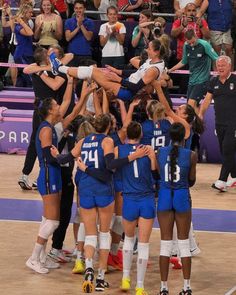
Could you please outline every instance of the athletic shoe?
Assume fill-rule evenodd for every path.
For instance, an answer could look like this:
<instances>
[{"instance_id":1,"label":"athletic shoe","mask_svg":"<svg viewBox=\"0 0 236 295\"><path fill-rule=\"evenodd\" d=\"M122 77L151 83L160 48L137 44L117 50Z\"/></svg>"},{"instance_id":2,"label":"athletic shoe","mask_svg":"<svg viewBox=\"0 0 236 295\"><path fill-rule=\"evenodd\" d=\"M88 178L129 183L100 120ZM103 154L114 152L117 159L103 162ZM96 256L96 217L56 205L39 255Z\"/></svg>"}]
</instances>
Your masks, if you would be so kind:
<instances>
[{"instance_id":1,"label":"athletic shoe","mask_svg":"<svg viewBox=\"0 0 236 295\"><path fill-rule=\"evenodd\" d=\"M145 288L137 288L136 286L136 295L148 295L148 293L143 289Z\"/></svg>"},{"instance_id":2,"label":"athletic shoe","mask_svg":"<svg viewBox=\"0 0 236 295\"><path fill-rule=\"evenodd\" d=\"M122 280L120 288L122 291L129 291L131 288L131 282L129 278L122 278Z\"/></svg>"},{"instance_id":3,"label":"athletic shoe","mask_svg":"<svg viewBox=\"0 0 236 295\"><path fill-rule=\"evenodd\" d=\"M63 248L62 250L66 257L67 256L72 257L74 253L74 249L69 249Z\"/></svg>"},{"instance_id":4,"label":"athletic shoe","mask_svg":"<svg viewBox=\"0 0 236 295\"><path fill-rule=\"evenodd\" d=\"M171 256L169 261L172 265L172 269L182 269L182 265L181 261L179 257Z\"/></svg>"},{"instance_id":5,"label":"athletic shoe","mask_svg":"<svg viewBox=\"0 0 236 295\"><path fill-rule=\"evenodd\" d=\"M104 290L109 288L109 283L102 279L96 279L96 284L95 291L101 292L105 291Z\"/></svg>"},{"instance_id":6,"label":"athletic shoe","mask_svg":"<svg viewBox=\"0 0 236 295\"><path fill-rule=\"evenodd\" d=\"M32 184L32 189L34 190L38 190L37 181L34 181Z\"/></svg>"},{"instance_id":7,"label":"athletic shoe","mask_svg":"<svg viewBox=\"0 0 236 295\"><path fill-rule=\"evenodd\" d=\"M74 267L72 271L72 273L77 274L83 274L85 270L85 265L84 261L80 259L76 259Z\"/></svg>"},{"instance_id":8,"label":"athletic shoe","mask_svg":"<svg viewBox=\"0 0 236 295\"><path fill-rule=\"evenodd\" d=\"M164 289L162 289L159 294L160 295L168 295L169 294L168 290Z\"/></svg>"},{"instance_id":9,"label":"athletic shoe","mask_svg":"<svg viewBox=\"0 0 236 295\"><path fill-rule=\"evenodd\" d=\"M48 269L56 269L60 268L60 264L54 261L49 257L47 255L45 262L42 263L42 266Z\"/></svg>"},{"instance_id":10,"label":"athletic shoe","mask_svg":"<svg viewBox=\"0 0 236 295\"><path fill-rule=\"evenodd\" d=\"M32 188L29 182L28 177L28 176L24 174L19 178L18 183L20 185L21 189L26 190L31 190Z\"/></svg>"},{"instance_id":11,"label":"athletic shoe","mask_svg":"<svg viewBox=\"0 0 236 295\"><path fill-rule=\"evenodd\" d=\"M85 271L85 275L83 284L82 285L82 289L84 293L92 293L94 290L94 286L93 282L94 278L94 270L91 268L87 268Z\"/></svg>"},{"instance_id":12,"label":"athletic shoe","mask_svg":"<svg viewBox=\"0 0 236 295\"><path fill-rule=\"evenodd\" d=\"M57 250L59 249L52 248L48 254L48 256L54 260L56 262L62 263L66 263L71 261L71 258L70 257L66 257L63 251L61 250Z\"/></svg>"},{"instance_id":13,"label":"athletic shoe","mask_svg":"<svg viewBox=\"0 0 236 295\"><path fill-rule=\"evenodd\" d=\"M133 253L134 255L138 253L138 247L137 249L138 245L138 239L136 236L135 245L134 243Z\"/></svg>"},{"instance_id":14,"label":"athletic shoe","mask_svg":"<svg viewBox=\"0 0 236 295\"><path fill-rule=\"evenodd\" d=\"M30 268L36 272L42 274L46 274L50 271L42 265L39 261L32 260L31 256L26 262L26 266Z\"/></svg>"},{"instance_id":15,"label":"athletic shoe","mask_svg":"<svg viewBox=\"0 0 236 295\"><path fill-rule=\"evenodd\" d=\"M225 192L227 191L226 186L226 182L219 180L216 181L216 182L212 184L212 188L219 190L221 192Z\"/></svg>"},{"instance_id":16,"label":"athletic shoe","mask_svg":"<svg viewBox=\"0 0 236 295\"><path fill-rule=\"evenodd\" d=\"M230 188L236 187L236 178L231 178L233 179L228 180L226 184L227 187L232 187Z\"/></svg>"},{"instance_id":17,"label":"athletic shoe","mask_svg":"<svg viewBox=\"0 0 236 295\"><path fill-rule=\"evenodd\" d=\"M118 270L121 270L122 272L123 268L123 263L121 263L119 258L116 256L110 253L109 252L108 258L107 265L112 267Z\"/></svg>"},{"instance_id":18,"label":"athletic shoe","mask_svg":"<svg viewBox=\"0 0 236 295\"><path fill-rule=\"evenodd\" d=\"M185 291L183 290L178 294L180 295L192 295L192 291L193 290L189 289Z\"/></svg>"},{"instance_id":19,"label":"athletic shoe","mask_svg":"<svg viewBox=\"0 0 236 295\"><path fill-rule=\"evenodd\" d=\"M191 255L192 256L196 256L201 253L201 251L199 247L197 247L193 249L190 249Z\"/></svg>"},{"instance_id":20,"label":"athletic shoe","mask_svg":"<svg viewBox=\"0 0 236 295\"><path fill-rule=\"evenodd\" d=\"M61 63L57 58L56 55L54 52L51 52L49 56L49 60L50 62L53 75L58 75L59 73L58 68L63 65Z\"/></svg>"}]
</instances>

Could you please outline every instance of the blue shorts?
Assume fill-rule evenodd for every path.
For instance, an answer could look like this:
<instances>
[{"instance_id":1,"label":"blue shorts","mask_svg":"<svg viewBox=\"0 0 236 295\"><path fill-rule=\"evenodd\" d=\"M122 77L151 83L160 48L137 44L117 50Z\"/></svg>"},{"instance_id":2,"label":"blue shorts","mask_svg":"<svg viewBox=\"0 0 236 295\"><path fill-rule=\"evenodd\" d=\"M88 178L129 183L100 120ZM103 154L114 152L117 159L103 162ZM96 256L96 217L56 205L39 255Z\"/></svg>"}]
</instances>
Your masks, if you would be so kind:
<instances>
[{"instance_id":1,"label":"blue shorts","mask_svg":"<svg viewBox=\"0 0 236 295\"><path fill-rule=\"evenodd\" d=\"M190 194L189 189L179 189L173 190L173 195L172 197L171 190L171 189L166 188L161 188L158 193L158 200L157 211L168 211L173 210L179 213L183 213L188 212L191 208L191 198Z\"/></svg>"},{"instance_id":2,"label":"blue shorts","mask_svg":"<svg viewBox=\"0 0 236 295\"><path fill-rule=\"evenodd\" d=\"M128 101L132 99L134 95L133 94L130 90L121 86L121 87L117 95L117 97L124 101Z\"/></svg>"},{"instance_id":3,"label":"blue shorts","mask_svg":"<svg viewBox=\"0 0 236 295\"><path fill-rule=\"evenodd\" d=\"M150 219L155 218L156 212L155 200L154 195L148 195L147 197L139 198L136 199L123 196L123 203L122 214L123 218L129 221L133 221L139 219L137 218L142 217L146 219Z\"/></svg>"},{"instance_id":4,"label":"blue shorts","mask_svg":"<svg viewBox=\"0 0 236 295\"><path fill-rule=\"evenodd\" d=\"M85 208L83 209L87 209L98 208L96 207L102 208L106 207L111 204L114 200L114 196L94 196L84 195L80 195L80 207Z\"/></svg>"},{"instance_id":5,"label":"blue shorts","mask_svg":"<svg viewBox=\"0 0 236 295\"><path fill-rule=\"evenodd\" d=\"M38 188L39 193L43 196L46 195L58 193L62 190L62 189L61 168L59 167L50 166L46 167L40 167L40 170L39 175L37 180Z\"/></svg>"},{"instance_id":6,"label":"blue shorts","mask_svg":"<svg viewBox=\"0 0 236 295\"><path fill-rule=\"evenodd\" d=\"M121 180L118 180L114 179L114 188L115 192L122 192L123 190L123 184Z\"/></svg>"}]
</instances>

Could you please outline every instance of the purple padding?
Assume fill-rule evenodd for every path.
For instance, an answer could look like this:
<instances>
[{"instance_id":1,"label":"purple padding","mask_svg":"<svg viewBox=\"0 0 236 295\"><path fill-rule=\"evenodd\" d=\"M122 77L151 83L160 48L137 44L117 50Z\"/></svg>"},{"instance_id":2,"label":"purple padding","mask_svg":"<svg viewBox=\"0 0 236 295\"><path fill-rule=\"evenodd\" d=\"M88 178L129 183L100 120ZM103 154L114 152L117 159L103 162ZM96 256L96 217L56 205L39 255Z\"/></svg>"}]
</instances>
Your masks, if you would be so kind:
<instances>
[{"instance_id":1,"label":"purple padding","mask_svg":"<svg viewBox=\"0 0 236 295\"><path fill-rule=\"evenodd\" d=\"M0 98L10 98L8 99L15 98L29 98L34 99L35 96L33 91L17 91L7 90L4 90L0 91Z\"/></svg>"},{"instance_id":2,"label":"purple padding","mask_svg":"<svg viewBox=\"0 0 236 295\"><path fill-rule=\"evenodd\" d=\"M33 114L33 111L31 110L23 110L7 109L9 110L5 110L2 114L3 119L5 117L22 118L32 118Z\"/></svg>"}]
</instances>

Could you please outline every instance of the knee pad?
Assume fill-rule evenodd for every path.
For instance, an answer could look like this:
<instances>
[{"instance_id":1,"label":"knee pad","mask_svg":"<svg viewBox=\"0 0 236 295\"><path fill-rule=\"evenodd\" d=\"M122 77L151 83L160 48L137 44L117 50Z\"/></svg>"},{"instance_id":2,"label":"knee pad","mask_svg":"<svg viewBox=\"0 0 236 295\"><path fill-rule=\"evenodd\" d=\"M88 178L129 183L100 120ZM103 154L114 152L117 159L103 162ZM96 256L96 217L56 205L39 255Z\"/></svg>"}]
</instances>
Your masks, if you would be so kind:
<instances>
[{"instance_id":1,"label":"knee pad","mask_svg":"<svg viewBox=\"0 0 236 295\"><path fill-rule=\"evenodd\" d=\"M77 70L77 77L80 79L86 79L91 78L93 70L93 66L79 66Z\"/></svg>"},{"instance_id":2,"label":"knee pad","mask_svg":"<svg viewBox=\"0 0 236 295\"><path fill-rule=\"evenodd\" d=\"M111 245L111 239L110 232L99 232L99 249L109 250Z\"/></svg>"},{"instance_id":3,"label":"knee pad","mask_svg":"<svg viewBox=\"0 0 236 295\"><path fill-rule=\"evenodd\" d=\"M39 232L39 236L44 239L46 240L52 235L59 225L59 221L55 220L53 220L45 219L47 220L43 222L45 223L40 227Z\"/></svg>"},{"instance_id":4,"label":"knee pad","mask_svg":"<svg viewBox=\"0 0 236 295\"><path fill-rule=\"evenodd\" d=\"M126 251L132 251L133 253L133 250L135 242L135 237L129 237L125 236L123 247L123 250Z\"/></svg>"},{"instance_id":5,"label":"knee pad","mask_svg":"<svg viewBox=\"0 0 236 295\"><path fill-rule=\"evenodd\" d=\"M76 213L74 217L74 219L73 223L79 224L80 222L80 217L79 208L77 208Z\"/></svg>"},{"instance_id":6,"label":"knee pad","mask_svg":"<svg viewBox=\"0 0 236 295\"><path fill-rule=\"evenodd\" d=\"M138 259L148 260L149 256L149 243L142 243L138 242Z\"/></svg>"},{"instance_id":7,"label":"knee pad","mask_svg":"<svg viewBox=\"0 0 236 295\"><path fill-rule=\"evenodd\" d=\"M84 247L86 246L90 246L96 249L97 245L97 236L95 235L89 235L85 236L85 242Z\"/></svg>"},{"instance_id":8,"label":"knee pad","mask_svg":"<svg viewBox=\"0 0 236 295\"><path fill-rule=\"evenodd\" d=\"M172 240L161 240L160 247L160 256L170 257L172 252Z\"/></svg>"},{"instance_id":9,"label":"knee pad","mask_svg":"<svg viewBox=\"0 0 236 295\"><path fill-rule=\"evenodd\" d=\"M123 232L122 217L123 216L115 216L114 225L113 223L112 231L117 234L121 236Z\"/></svg>"},{"instance_id":10,"label":"knee pad","mask_svg":"<svg viewBox=\"0 0 236 295\"><path fill-rule=\"evenodd\" d=\"M181 259L182 258L187 257L191 257L190 246L189 239L181 240L178 239L178 245Z\"/></svg>"},{"instance_id":11,"label":"knee pad","mask_svg":"<svg viewBox=\"0 0 236 295\"><path fill-rule=\"evenodd\" d=\"M85 240L85 230L84 223L80 223L77 237L77 241L80 242L84 242Z\"/></svg>"}]
</instances>

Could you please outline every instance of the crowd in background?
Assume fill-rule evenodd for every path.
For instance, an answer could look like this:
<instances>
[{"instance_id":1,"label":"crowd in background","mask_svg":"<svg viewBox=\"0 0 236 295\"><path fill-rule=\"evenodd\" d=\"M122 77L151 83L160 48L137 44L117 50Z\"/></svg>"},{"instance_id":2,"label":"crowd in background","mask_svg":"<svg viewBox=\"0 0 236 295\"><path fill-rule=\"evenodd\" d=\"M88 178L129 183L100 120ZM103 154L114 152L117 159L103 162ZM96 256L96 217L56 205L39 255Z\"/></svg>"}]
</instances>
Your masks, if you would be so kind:
<instances>
[{"instance_id":1,"label":"crowd in background","mask_svg":"<svg viewBox=\"0 0 236 295\"><path fill-rule=\"evenodd\" d=\"M166 48L166 66L170 67L182 59L182 52L184 41L184 32L193 28L197 36L210 42L218 54L226 54L232 58L235 48L236 37L235 21L236 1L227 0L222 2L210 0L196 1L148 1L144 0L132 1L121 0L113 1L81 1L55 1L45 0L41 1L27 0L13 1L1 1L0 45L1 61L6 62L24 64L29 64L33 62L33 52L37 46L47 47L59 44L65 52L74 54L72 65L77 66L83 64L86 59L93 58L99 66L111 65L120 68L126 67L131 57L142 54L150 41L155 38L159 38ZM1 76L5 84L28 87L32 85L29 77L22 78L22 71L15 68L10 68L7 73L7 80L5 76L7 68L1 68ZM165 17L158 17L153 15L155 12L174 15ZM137 15L128 15L127 12L138 12ZM108 6L115 7L107 11ZM125 16L118 12L126 12ZM186 84L184 79L180 84ZM181 90L185 92L184 85ZM100 13L94 13L97 9Z\"/></svg>"}]
</instances>

